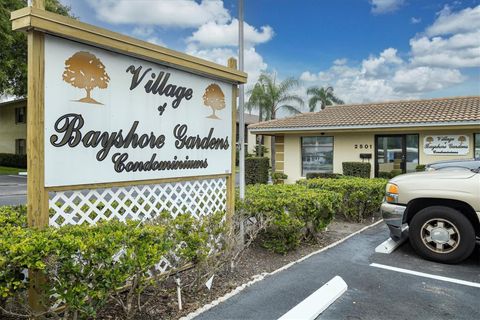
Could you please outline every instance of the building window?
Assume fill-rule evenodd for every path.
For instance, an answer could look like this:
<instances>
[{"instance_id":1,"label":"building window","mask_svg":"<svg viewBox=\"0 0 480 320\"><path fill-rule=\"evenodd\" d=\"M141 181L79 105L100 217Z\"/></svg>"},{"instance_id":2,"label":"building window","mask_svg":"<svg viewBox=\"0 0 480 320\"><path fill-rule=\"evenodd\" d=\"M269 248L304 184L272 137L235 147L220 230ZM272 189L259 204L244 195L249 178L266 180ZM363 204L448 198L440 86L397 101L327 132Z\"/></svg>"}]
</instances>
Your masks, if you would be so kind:
<instances>
[{"instance_id":1,"label":"building window","mask_svg":"<svg viewBox=\"0 0 480 320\"><path fill-rule=\"evenodd\" d=\"M475 133L474 136L474 158L476 159L480 159L480 133Z\"/></svg>"},{"instance_id":2,"label":"building window","mask_svg":"<svg viewBox=\"0 0 480 320\"><path fill-rule=\"evenodd\" d=\"M314 172L320 172L333 173L333 152L334 144L333 137L327 137L321 136L319 137L302 137L301 140L302 166L302 176L306 176L307 173Z\"/></svg>"},{"instance_id":3,"label":"building window","mask_svg":"<svg viewBox=\"0 0 480 320\"><path fill-rule=\"evenodd\" d=\"M26 140L24 139L16 139L15 142L15 149L16 154L23 155L27 154L26 153Z\"/></svg>"},{"instance_id":4,"label":"building window","mask_svg":"<svg viewBox=\"0 0 480 320\"><path fill-rule=\"evenodd\" d=\"M26 123L26 107L17 107L19 108L15 108L15 122L16 124L21 123Z\"/></svg>"}]
</instances>

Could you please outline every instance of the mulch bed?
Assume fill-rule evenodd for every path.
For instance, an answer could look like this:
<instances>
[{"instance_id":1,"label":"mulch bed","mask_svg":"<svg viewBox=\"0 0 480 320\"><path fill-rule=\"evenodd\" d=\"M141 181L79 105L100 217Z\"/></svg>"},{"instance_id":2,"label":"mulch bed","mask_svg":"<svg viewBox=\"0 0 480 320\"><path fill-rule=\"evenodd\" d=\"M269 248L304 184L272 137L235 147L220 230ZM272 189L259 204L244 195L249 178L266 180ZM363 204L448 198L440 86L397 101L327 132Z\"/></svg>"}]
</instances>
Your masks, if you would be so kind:
<instances>
[{"instance_id":1,"label":"mulch bed","mask_svg":"<svg viewBox=\"0 0 480 320\"><path fill-rule=\"evenodd\" d=\"M342 221L333 221L317 243L303 244L296 250L285 255L275 254L255 244L245 251L235 269L230 272L225 271L215 274L211 291L203 285L200 289L192 290L182 286L182 297L183 309L178 311L177 288L173 277L167 280L162 288L157 288L153 291L146 290L145 295L153 297L150 304L135 315L134 319L178 319L223 296L243 284L252 280L254 276L264 273L269 273L287 264L333 243L364 227L373 223L375 221L369 221L365 223L353 223ZM98 318L105 319L121 319L117 307L112 306L105 308ZM181 274L182 283L189 283L195 277L195 270L190 270Z\"/></svg>"}]
</instances>

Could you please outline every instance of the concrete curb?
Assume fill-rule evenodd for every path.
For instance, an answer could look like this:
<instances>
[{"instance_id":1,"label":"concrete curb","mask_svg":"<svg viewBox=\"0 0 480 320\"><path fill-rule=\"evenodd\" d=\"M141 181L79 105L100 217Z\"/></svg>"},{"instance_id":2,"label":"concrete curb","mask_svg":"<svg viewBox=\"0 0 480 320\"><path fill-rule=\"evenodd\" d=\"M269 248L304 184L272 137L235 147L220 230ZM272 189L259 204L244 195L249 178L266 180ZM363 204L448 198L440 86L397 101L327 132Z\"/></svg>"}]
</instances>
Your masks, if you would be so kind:
<instances>
[{"instance_id":1,"label":"concrete curb","mask_svg":"<svg viewBox=\"0 0 480 320\"><path fill-rule=\"evenodd\" d=\"M293 308L278 319L279 320L296 320L300 319L305 320L314 320L345 292L346 292L348 287L344 280L339 276L337 275L320 288L298 304Z\"/></svg>"},{"instance_id":2,"label":"concrete curb","mask_svg":"<svg viewBox=\"0 0 480 320\"><path fill-rule=\"evenodd\" d=\"M377 253L390 254L406 241L406 238L404 238L400 239L402 240L396 241L391 238L389 238L381 244L375 248L375 252Z\"/></svg>"},{"instance_id":3,"label":"concrete curb","mask_svg":"<svg viewBox=\"0 0 480 320\"><path fill-rule=\"evenodd\" d=\"M357 231L327 246L323 248L309 254L295 261L291 262L280 268L275 270L270 273L264 273L257 275L253 276L253 280L239 286L230 292L223 296L183 317L179 320L190 320L216 306L239 293L245 289L258 282L264 279L265 277L270 276L285 270L296 264L301 262L311 257L312 256L327 250L340 244L352 237L358 234L383 222L383 219L380 220Z\"/></svg>"}]
</instances>

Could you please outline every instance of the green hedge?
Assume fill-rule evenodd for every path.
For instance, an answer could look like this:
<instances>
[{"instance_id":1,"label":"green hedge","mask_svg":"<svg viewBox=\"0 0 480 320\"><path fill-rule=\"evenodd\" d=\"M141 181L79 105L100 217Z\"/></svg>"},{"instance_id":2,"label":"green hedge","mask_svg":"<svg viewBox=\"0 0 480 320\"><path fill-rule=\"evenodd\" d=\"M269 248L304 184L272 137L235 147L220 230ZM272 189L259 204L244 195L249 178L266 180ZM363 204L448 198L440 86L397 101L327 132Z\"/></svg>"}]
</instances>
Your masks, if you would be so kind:
<instances>
[{"instance_id":1,"label":"green hedge","mask_svg":"<svg viewBox=\"0 0 480 320\"><path fill-rule=\"evenodd\" d=\"M338 178L342 177L342 175L337 173L333 173L315 172L311 172L306 174L306 179L326 178L338 179Z\"/></svg>"},{"instance_id":2,"label":"green hedge","mask_svg":"<svg viewBox=\"0 0 480 320\"><path fill-rule=\"evenodd\" d=\"M379 172L378 174L378 178L391 179L399 175L403 174L402 170L400 169L394 169L389 172ZM424 170L419 170L422 171Z\"/></svg>"},{"instance_id":3,"label":"green hedge","mask_svg":"<svg viewBox=\"0 0 480 320\"><path fill-rule=\"evenodd\" d=\"M341 196L336 192L313 189L298 185L256 185L247 187L245 200L237 199L237 209L243 211L246 216L254 217L258 220L270 221L265 231L260 237L260 241L263 246L277 253L285 253L297 247L302 240L315 240L319 234L331 221L341 202Z\"/></svg>"},{"instance_id":4,"label":"green hedge","mask_svg":"<svg viewBox=\"0 0 480 320\"><path fill-rule=\"evenodd\" d=\"M22 271L28 269L30 275L32 271L40 271L46 276L47 284L43 289L46 297L54 296L66 306L65 312L78 315L79 318L92 318L114 296L116 300L125 298L127 294L119 294L117 289L129 283L135 286L134 294L139 293L151 282L151 274L162 257L167 256L173 251L177 257L168 261L180 264L203 261L212 249L219 249L222 243L217 241L219 233L224 232L223 213L214 214L199 221L187 214L180 214L174 219L168 214L163 214L155 220L141 225L138 221L130 221L126 223L115 221L101 223L95 226L82 225L57 228L47 228L41 231L25 227L25 207L0 207L0 304L5 310L14 303L18 306L28 305L25 299L30 280L23 281ZM56 311L50 310L52 316Z\"/></svg>"},{"instance_id":5,"label":"green hedge","mask_svg":"<svg viewBox=\"0 0 480 320\"><path fill-rule=\"evenodd\" d=\"M367 218L372 217L378 212L384 195L387 180L383 179L377 179L353 178L345 179L312 179L299 181L298 184L314 189L332 191L340 194L342 198L339 213L349 220L360 222Z\"/></svg>"},{"instance_id":6,"label":"green hedge","mask_svg":"<svg viewBox=\"0 0 480 320\"><path fill-rule=\"evenodd\" d=\"M27 156L25 155L9 154L4 153L0 153L0 166L19 168L23 169L27 168Z\"/></svg>"},{"instance_id":7,"label":"green hedge","mask_svg":"<svg viewBox=\"0 0 480 320\"><path fill-rule=\"evenodd\" d=\"M371 164L367 162L344 162L342 163L343 175L347 176L351 176L365 178L370 178L371 168Z\"/></svg>"},{"instance_id":8,"label":"green hedge","mask_svg":"<svg viewBox=\"0 0 480 320\"><path fill-rule=\"evenodd\" d=\"M268 172L270 164L268 157L250 157L245 159L245 180L246 184L268 184Z\"/></svg>"},{"instance_id":9,"label":"green hedge","mask_svg":"<svg viewBox=\"0 0 480 320\"><path fill-rule=\"evenodd\" d=\"M420 172L425 171L426 165L424 164L420 164L416 166L416 172Z\"/></svg>"},{"instance_id":10,"label":"green hedge","mask_svg":"<svg viewBox=\"0 0 480 320\"><path fill-rule=\"evenodd\" d=\"M378 178L386 179L390 179L394 177L392 175L391 172L378 172Z\"/></svg>"}]
</instances>

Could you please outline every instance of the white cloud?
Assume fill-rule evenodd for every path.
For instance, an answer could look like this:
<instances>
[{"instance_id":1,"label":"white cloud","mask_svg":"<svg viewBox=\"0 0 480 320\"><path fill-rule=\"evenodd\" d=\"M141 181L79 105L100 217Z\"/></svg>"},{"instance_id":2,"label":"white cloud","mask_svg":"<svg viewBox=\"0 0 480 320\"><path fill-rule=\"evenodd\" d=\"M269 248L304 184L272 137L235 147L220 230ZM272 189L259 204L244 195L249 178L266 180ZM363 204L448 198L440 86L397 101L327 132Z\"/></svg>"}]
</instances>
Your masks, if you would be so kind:
<instances>
[{"instance_id":1,"label":"white cloud","mask_svg":"<svg viewBox=\"0 0 480 320\"><path fill-rule=\"evenodd\" d=\"M457 12L453 12L447 5L439 12L437 18L432 25L427 28L424 34L410 40L412 63L417 66L425 65L436 67L457 68L480 67L480 5L473 8L466 8Z\"/></svg>"},{"instance_id":2,"label":"white cloud","mask_svg":"<svg viewBox=\"0 0 480 320\"><path fill-rule=\"evenodd\" d=\"M426 33L429 36L443 35L467 32L480 29L480 4L476 7L472 8L466 8L460 11L456 12L451 11L450 7L446 6L440 11L436 20L431 26L427 28Z\"/></svg>"},{"instance_id":3,"label":"white cloud","mask_svg":"<svg viewBox=\"0 0 480 320\"><path fill-rule=\"evenodd\" d=\"M409 59L402 59L395 48L389 48L377 55L369 57L356 66L350 66L346 64L333 63L329 69L318 72L304 71L300 77L310 86L314 85L323 86L333 86L336 94L347 102L364 102L399 99L419 98L432 91L443 90L468 80L461 72L467 68L480 68L480 18L476 18L479 13L480 6L453 12L447 6L439 13L437 18L431 26L423 33L410 40L410 46Z\"/></svg>"},{"instance_id":4,"label":"white cloud","mask_svg":"<svg viewBox=\"0 0 480 320\"><path fill-rule=\"evenodd\" d=\"M385 50L377 57L371 57L362 61L362 63L355 67L344 65L333 64L329 69L315 74L308 71L302 73L304 80L310 80L305 88L315 85L318 86L333 86L336 95L348 103L377 101L382 100L390 100L414 97L412 96L407 96L395 90L387 74L379 74L380 69L386 68L385 64L393 63L395 67L402 63L401 59L397 57L395 49L390 48Z\"/></svg>"},{"instance_id":5,"label":"white cloud","mask_svg":"<svg viewBox=\"0 0 480 320\"><path fill-rule=\"evenodd\" d=\"M165 44L159 37L155 35L155 28L152 26L138 25L131 31L131 35L134 37L142 39L145 41L161 46L165 46Z\"/></svg>"},{"instance_id":6,"label":"white cloud","mask_svg":"<svg viewBox=\"0 0 480 320\"><path fill-rule=\"evenodd\" d=\"M132 31L132 35L143 38L146 37L150 36L154 33L154 29L152 26L148 26L141 25L134 27L134 29Z\"/></svg>"},{"instance_id":7,"label":"white cloud","mask_svg":"<svg viewBox=\"0 0 480 320\"><path fill-rule=\"evenodd\" d=\"M211 21L225 23L231 19L229 12L224 6L223 1L219 0L203 0L199 3L192 0L159 1L139 0L134 1L122 0L88 0L88 2L95 11L98 19L111 23L118 24L136 24L141 23L145 25L153 25L169 27L179 27L183 28L190 27L197 27Z\"/></svg>"},{"instance_id":8,"label":"white cloud","mask_svg":"<svg viewBox=\"0 0 480 320\"><path fill-rule=\"evenodd\" d=\"M337 96L350 103L418 98L425 92L443 89L455 84L461 83L465 79L457 69L422 66L415 67L398 57L396 48L387 48L377 56L372 56L364 60L358 66L339 65L333 64L329 69L316 73L306 71L301 74L300 79L304 81L306 86L304 89L313 85L322 86L333 86Z\"/></svg>"},{"instance_id":9,"label":"white cloud","mask_svg":"<svg viewBox=\"0 0 480 320\"><path fill-rule=\"evenodd\" d=\"M254 47L249 48L245 49L244 56L244 64L245 70L248 74L248 87L253 86L256 82L262 71L266 71L267 65L262 56L256 51ZM237 58L237 50L230 48L217 48L199 49L193 45L190 45L187 50L187 53L207 60L215 62L222 65L226 65L229 58L233 57Z\"/></svg>"},{"instance_id":10,"label":"white cloud","mask_svg":"<svg viewBox=\"0 0 480 320\"><path fill-rule=\"evenodd\" d=\"M236 46L238 43L238 19L233 19L229 23L225 24L212 21L200 26L198 30L193 33L188 39L189 42L194 42L200 46L204 47L227 46ZM244 40L247 47L269 41L274 35L273 29L269 26L262 26L260 31L247 23L244 23Z\"/></svg>"},{"instance_id":11,"label":"white cloud","mask_svg":"<svg viewBox=\"0 0 480 320\"><path fill-rule=\"evenodd\" d=\"M411 17L411 20L410 20L412 24L417 24L421 22L422 20L421 18Z\"/></svg>"},{"instance_id":12,"label":"white cloud","mask_svg":"<svg viewBox=\"0 0 480 320\"><path fill-rule=\"evenodd\" d=\"M402 6L405 1L406 0L370 0L370 2L372 6L372 13L378 14L382 14L395 11L401 6Z\"/></svg>"},{"instance_id":13,"label":"white cloud","mask_svg":"<svg viewBox=\"0 0 480 320\"><path fill-rule=\"evenodd\" d=\"M224 65L230 57L238 57L237 47L238 43L238 20L232 17L228 10L226 9L222 0L137 0L133 1L125 0L87 0L89 4L94 10L98 19L111 23L133 25L131 35L152 43L165 46L161 38L157 36L156 31L167 28L192 29L192 34L185 39L186 47L185 51L189 54ZM274 34L273 29L267 25L257 28L244 21L245 52L244 57L245 70L248 74L249 84L255 83L261 72L267 70L267 65L263 58L257 51L255 46L271 40Z\"/></svg>"},{"instance_id":14,"label":"white cloud","mask_svg":"<svg viewBox=\"0 0 480 320\"><path fill-rule=\"evenodd\" d=\"M300 80L302 81L309 82L318 81L319 79L318 75L316 74L312 74L312 73L308 71L304 71L300 76Z\"/></svg>"},{"instance_id":15,"label":"white cloud","mask_svg":"<svg viewBox=\"0 0 480 320\"><path fill-rule=\"evenodd\" d=\"M146 41L159 46L166 46L166 45L160 38L153 36L154 37L149 37L144 40Z\"/></svg>"},{"instance_id":16,"label":"white cloud","mask_svg":"<svg viewBox=\"0 0 480 320\"><path fill-rule=\"evenodd\" d=\"M333 64L336 65L344 65L349 61L345 58L340 58L342 59L338 59L334 60Z\"/></svg>"},{"instance_id":17,"label":"white cloud","mask_svg":"<svg viewBox=\"0 0 480 320\"><path fill-rule=\"evenodd\" d=\"M439 90L454 84L461 83L464 79L459 70L455 69L433 68L425 66L422 66L411 69L401 69L396 72L393 78L394 83L396 88L402 91L411 92L421 92Z\"/></svg>"},{"instance_id":18,"label":"white cloud","mask_svg":"<svg viewBox=\"0 0 480 320\"><path fill-rule=\"evenodd\" d=\"M459 68L472 67L480 67L480 29L473 32L456 34L448 38L438 37L429 38L425 36L410 41L412 57L412 62L416 65L424 65L444 67L455 67Z\"/></svg>"},{"instance_id":19,"label":"white cloud","mask_svg":"<svg viewBox=\"0 0 480 320\"><path fill-rule=\"evenodd\" d=\"M403 62L397 55L397 50L393 48L388 48L381 53L379 57L372 57L362 62L362 69L363 73L367 76L377 76L385 74L389 72L392 65L398 65Z\"/></svg>"}]
</instances>

